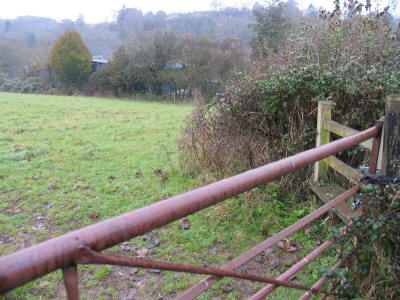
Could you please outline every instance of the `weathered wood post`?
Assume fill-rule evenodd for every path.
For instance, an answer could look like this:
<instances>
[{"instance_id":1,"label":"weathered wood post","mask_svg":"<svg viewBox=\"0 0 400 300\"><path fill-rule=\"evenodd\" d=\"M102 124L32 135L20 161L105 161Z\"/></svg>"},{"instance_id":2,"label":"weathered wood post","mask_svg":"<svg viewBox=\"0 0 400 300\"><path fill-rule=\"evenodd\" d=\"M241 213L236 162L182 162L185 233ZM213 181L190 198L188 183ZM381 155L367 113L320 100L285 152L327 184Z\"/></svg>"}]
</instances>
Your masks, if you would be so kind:
<instances>
[{"instance_id":1,"label":"weathered wood post","mask_svg":"<svg viewBox=\"0 0 400 300\"><path fill-rule=\"evenodd\" d=\"M330 142L330 131L325 128L324 124L325 120L331 120L331 115L332 101L318 101L318 109L317 130L316 147L321 146ZM317 182L321 179L327 179L328 171L329 166L323 161L315 162L314 173L314 177L312 181Z\"/></svg>"},{"instance_id":2,"label":"weathered wood post","mask_svg":"<svg viewBox=\"0 0 400 300\"><path fill-rule=\"evenodd\" d=\"M392 95L387 98L386 103L385 113L384 134L383 140L384 142L383 148L382 169L382 174L391 176L396 177L400 177L400 95Z\"/></svg>"}]
</instances>

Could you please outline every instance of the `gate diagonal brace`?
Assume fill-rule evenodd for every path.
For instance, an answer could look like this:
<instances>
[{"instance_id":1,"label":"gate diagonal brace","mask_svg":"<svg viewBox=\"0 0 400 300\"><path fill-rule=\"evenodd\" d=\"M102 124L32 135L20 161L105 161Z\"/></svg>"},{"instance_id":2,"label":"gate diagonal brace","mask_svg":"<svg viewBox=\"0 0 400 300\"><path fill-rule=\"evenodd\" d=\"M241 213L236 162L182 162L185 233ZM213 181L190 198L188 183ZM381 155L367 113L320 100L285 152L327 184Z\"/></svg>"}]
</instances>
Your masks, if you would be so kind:
<instances>
[{"instance_id":1,"label":"gate diagonal brace","mask_svg":"<svg viewBox=\"0 0 400 300\"><path fill-rule=\"evenodd\" d=\"M164 262L157 261L141 258L118 256L107 254L97 252L84 245L78 246L80 253L79 257L75 263L78 264L103 264L127 266L154 269L160 269L164 270L198 274L215 275L221 277L231 277L266 283L297 289L309 291L314 294L317 293L322 293L326 295L332 294L325 290L317 289L299 284L250 274L213 268Z\"/></svg>"}]
</instances>

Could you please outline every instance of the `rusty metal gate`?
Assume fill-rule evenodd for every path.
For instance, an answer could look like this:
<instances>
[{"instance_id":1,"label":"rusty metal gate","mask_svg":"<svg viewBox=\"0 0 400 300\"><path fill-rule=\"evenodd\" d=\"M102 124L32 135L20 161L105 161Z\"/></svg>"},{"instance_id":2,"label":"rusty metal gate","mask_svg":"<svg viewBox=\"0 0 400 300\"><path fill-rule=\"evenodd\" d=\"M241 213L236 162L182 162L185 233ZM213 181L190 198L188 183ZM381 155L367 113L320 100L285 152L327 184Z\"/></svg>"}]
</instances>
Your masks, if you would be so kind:
<instances>
[{"instance_id":1,"label":"rusty metal gate","mask_svg":"<svg viewBox=\"0 0 400 300\"><path fill-rule=\"evenodd\" d=\"M373 144L370 160L369 173L374 174L376 170L382 124L378 121L375 126L359 133L269 164L168 199L153 204L69 233L0 258L0 294L62 268L68 299L79 299L77 264L106 264L158 269L210 275L178 297L178 299L193 299L224 277L232 277L262 282L267 284L249 299L262 299L279 286L304 290L305 294L299 299L307 299L314 294L321 294L323 299L332 294L338 283L327 289L320 289L329 278L323 276L312 286L306 286L289 281L295 274L333 244L332 240L326 241L281 275L275 279L234 271L237 268L297 230L308 224L356 193L364 182L360 182L346 192L327 203L310 214L231 261L219 269L155 261L149 259L117 256L102 253L101 251L145 233L246 191L334 154L352 147L373 137ZM340 267L344 261L340 261L330 269L332 271Z\"/></svg>"}]
</instances>

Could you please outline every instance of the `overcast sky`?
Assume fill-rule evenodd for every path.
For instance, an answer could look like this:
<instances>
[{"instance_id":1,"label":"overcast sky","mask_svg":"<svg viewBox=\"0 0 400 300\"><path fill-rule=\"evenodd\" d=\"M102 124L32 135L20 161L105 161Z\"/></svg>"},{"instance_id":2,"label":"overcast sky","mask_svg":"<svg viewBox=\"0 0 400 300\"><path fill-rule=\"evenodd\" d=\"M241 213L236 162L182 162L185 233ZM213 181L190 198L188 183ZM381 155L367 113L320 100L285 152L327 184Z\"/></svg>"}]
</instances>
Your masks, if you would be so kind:
<instances>
[{"instance_id":1,"label":"overcast sky","mask_svg":"<svg viewBox=\"0 0 400 300\"><path fill-rule=\"evenodd\" d=\"M245 0L240 1L236 0L198 0L194 1L188 0L0 0L0 18L14 19L18 16L23 16L27 15L36 16L47 17L59 20L66 19L76 20L80 15L84 16L85 22L90 23L97 23L105 21L113 21L117 11L121 9L123 5L140 9L144 12L152 11L155 12L162 10L168 13L177 12L189 12L199 10L209 10L213 8L212 3L220 3L223 7L232 6L240 8L244 6L251 7L257 1ZM311 2L318 9L321 5L325 8L331 9L333 0L298 0L299 6L306 9ZM260 4L265 1L259 0Z\"/></svg>"}]
</instances>

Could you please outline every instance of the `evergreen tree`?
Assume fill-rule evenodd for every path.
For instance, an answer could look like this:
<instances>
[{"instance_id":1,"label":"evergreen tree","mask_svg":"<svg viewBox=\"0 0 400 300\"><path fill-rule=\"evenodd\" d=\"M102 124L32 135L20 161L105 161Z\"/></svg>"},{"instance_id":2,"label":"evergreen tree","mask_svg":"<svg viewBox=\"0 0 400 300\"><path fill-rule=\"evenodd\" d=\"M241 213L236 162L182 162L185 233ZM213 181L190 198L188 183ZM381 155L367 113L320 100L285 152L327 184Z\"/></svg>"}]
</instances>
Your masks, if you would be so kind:
<instances>
[{"instance_id":1,"label":"evergreen tree","mask_svg":"<svg viewBox=\"0 0 400 300\"><path fill-rule=\"evenodd\" d=\"M54 44L50 55L49 64L49 69L56 74L57 78L68 84L75 86L80 86L87 80L91 73L91 55L87 47L83 42L79 33L74 30L67 30Z\"/></svg>"}]
</instances>

